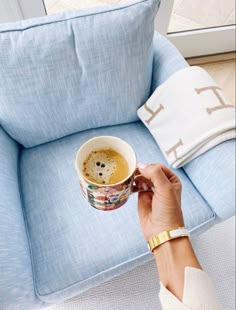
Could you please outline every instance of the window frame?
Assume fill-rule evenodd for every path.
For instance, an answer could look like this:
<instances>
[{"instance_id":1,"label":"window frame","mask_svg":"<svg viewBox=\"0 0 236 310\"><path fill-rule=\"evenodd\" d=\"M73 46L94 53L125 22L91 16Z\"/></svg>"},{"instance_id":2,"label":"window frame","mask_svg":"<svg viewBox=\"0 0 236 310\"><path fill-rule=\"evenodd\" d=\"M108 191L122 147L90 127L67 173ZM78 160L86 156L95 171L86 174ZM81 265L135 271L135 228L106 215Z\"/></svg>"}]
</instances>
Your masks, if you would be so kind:
<instances>
[{"instance_id":1,"label":"window frame","mask_svg":"<svg viewBox=\"0 0 236 310\"><path fill-rule=\"evenodd\" d=\"M162 0L160 6L158 13L155 20L155 29L168 38L180 51L184 57L193 57L230 52L235 51L235 35L236 29L235 25L223 26L178 32L168 33L168 28L174 4L174 0ZM43 0L0 0L0 22L12 22L23 19L40 16L44 16L47 14L45 5Z\"/></svg>"},{"instance_id":2,"label":"window frame","mask_svg":"<svg viewBox=\"0 0 236 310\"><path fill-rule=\"evenodd\" d=\"M34 17L45 16L46 14L46 9L43 0L0 0L0 23L13 22L15 22L20 20Z\"/></svg>"},{"instance_id":3,"label":"window frame","mask_svg":"<svg viewBox=\"0 0 236 310\"><path fill-rule=\"evenodd\" d=\"M195 57L214 54L225 53L235 51L235 35L236 29L235 25L221 26L200 29L183 31L179 32L168 33L168 28L174 4L174 0L162 0L155 22L155 29L167 37L180 51L185 58L191 57Z\"/></svg>"}]
</instances>

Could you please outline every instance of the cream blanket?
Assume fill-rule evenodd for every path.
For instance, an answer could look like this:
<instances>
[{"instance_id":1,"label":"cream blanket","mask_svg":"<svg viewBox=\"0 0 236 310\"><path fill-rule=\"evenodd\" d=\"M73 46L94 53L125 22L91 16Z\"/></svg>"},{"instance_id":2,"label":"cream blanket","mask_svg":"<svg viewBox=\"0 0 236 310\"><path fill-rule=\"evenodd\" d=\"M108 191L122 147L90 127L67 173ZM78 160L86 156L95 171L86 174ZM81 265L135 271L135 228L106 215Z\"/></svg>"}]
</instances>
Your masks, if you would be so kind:
<instances>
[{"instance_id":1,"label":"cream blanket","mask_svg":"<svg viewBox=\"0 0 236 310\"><path fill-rule=\"evenodd\" d=\"M236 134L235 127L235 107L225 96L222 91L207 72L203 69L195 66L185 68L177 72L161 85L155 91L149 99L138 111L138 115L154 137L169 164L175 168L179 168L198 156L215 146L224 141L235 138Z\"/></svg>"}]
</instances>

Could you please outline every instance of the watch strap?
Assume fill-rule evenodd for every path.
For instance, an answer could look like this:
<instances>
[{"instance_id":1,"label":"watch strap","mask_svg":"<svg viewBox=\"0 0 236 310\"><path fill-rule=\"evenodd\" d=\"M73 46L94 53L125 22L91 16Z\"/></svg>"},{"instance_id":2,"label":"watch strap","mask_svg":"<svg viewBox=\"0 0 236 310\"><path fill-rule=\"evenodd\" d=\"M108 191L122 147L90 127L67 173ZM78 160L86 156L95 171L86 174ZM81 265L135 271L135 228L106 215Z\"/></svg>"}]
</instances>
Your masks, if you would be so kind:
<instances>
[{"instance_id":1,"label":"watch strap","mask_svg":"<svg viewBox=\"0 0 236 310\"><path fill-rule=\"evenodd\" d=\"M159 246L164 243L171 240L182 237L190 237L190 235L188 231L185 227L179 227L171 230L167 230L162 232L157 235L150 238L147 243L148 245L148 247L151 252Z\"/></svg>"}]
</instances>

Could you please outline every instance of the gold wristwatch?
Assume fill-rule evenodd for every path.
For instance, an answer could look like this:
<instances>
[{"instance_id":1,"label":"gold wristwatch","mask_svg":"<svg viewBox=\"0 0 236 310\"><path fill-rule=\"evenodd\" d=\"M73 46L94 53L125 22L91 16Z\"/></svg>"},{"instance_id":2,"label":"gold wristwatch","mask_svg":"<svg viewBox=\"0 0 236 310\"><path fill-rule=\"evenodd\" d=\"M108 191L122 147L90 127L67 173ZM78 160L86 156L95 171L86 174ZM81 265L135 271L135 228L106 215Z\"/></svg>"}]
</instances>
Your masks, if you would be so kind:
<instances>
[{"instance_id":1,"label":"gold wristwatch","mask_svg":"<svg viewBox=\"0 0 236 310\"><path fill-rule=\"evenodd\" d=\"M160 233L156 236L151 237L147 242L149 250L152 252L159 246L164 243L171 240L182 237L190 237L190 235L188 231L185 227L180 227L170 230L164 231Z\"/></svg>"}]
</instances>

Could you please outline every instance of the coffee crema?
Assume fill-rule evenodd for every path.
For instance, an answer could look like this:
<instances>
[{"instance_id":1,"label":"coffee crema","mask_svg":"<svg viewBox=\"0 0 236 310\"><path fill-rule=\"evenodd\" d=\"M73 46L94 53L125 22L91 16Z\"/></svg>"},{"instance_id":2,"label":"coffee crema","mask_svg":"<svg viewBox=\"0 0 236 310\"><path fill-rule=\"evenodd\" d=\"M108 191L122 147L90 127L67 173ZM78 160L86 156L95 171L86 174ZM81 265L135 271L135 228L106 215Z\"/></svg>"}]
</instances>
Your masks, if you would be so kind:
<instances>
[{"instance_id":1,"label":"coffee crema","mask_svg":"<svg viewBox=\"0 0 236 310\"><path fill-rule=\"evenodd\" d=\"M103 149L97 150L91 152L88 156L83 163L83 173L86 178L90 181L99 184L109 185L118 183L127 178L129 172L129 168L128 163L124 157L119 153L112 149Z\"/></svg>"}]
</instances>

